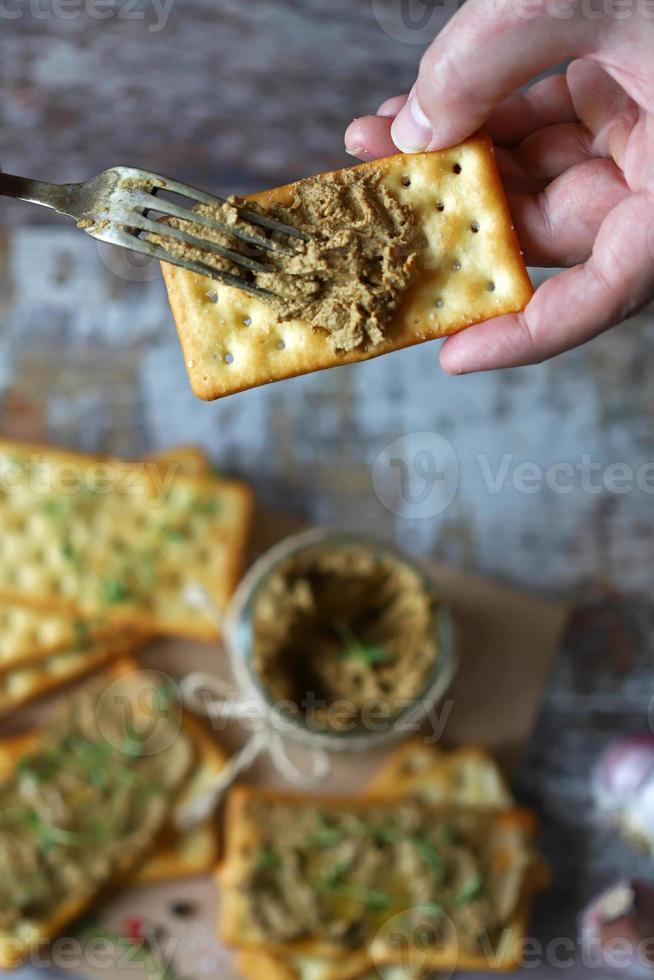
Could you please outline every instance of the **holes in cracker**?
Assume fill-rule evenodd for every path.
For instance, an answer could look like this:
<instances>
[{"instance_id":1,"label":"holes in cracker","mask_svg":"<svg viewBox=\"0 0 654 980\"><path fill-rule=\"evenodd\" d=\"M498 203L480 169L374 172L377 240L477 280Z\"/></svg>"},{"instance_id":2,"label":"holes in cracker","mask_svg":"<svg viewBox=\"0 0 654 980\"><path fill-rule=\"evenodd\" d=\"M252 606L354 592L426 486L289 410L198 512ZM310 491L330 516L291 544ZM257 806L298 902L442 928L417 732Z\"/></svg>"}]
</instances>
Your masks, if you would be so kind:
<instances>
[{"instance_id":1,"label":"holes in cracker","mask_svg":"<svg viewBox=\"0 0 654 980\"><path fill-rule=\"evenodd\" d=\"M470 226L470 230L474 233L478 233L480 229L479 223L477 221L473 221Z\"/></svg>"},{"instance_id":2,"label":"holes in cracker","mask_svg":"<svg viewBox=\"0 0 654 980\"><path fill-rule=\"evenodd\" d=\"M440 297L436 299L435 303L436 307L441 308L444 306L444 302L443 298Z\"/></svg>"},{"instance_id":3,"label":"holes in cracker","mask_svg":"<svg viewBox=\"0 0 654 980\"><path fill-rule=\"evenodd\" d=\"M403 187L407 188L411 186L411 179L407 174L403 175L401 179L401 183Z\"/></svg>"},{"instance_id":4,"label":"holes in cracker","mask_svg":"<svg viewBox=\"0 0 654 980\"><path fill-rule=\"evenodd\" d=\"M455 163L452 168L452 172L457 175L458 175L462 172L462 168L460 164L459 163Z\"/></svg>"},{"instance_id":5,"label":"holes in cracker","mask_svg":"<svg viewBox=\"0 0 654 980\"><path fill-rule=\"evenodd\" d=\"M216 290L215 289L210 291L207 295L207 298L210 303L217 303L218 299L218 294Z\"/></svg>"},{"instance_id":6,"label":"holes in cracker","mask_svg":"<svg viewBox=\"0 0 654 980\"><path fill-rule=\"evenodd\" d=\"M437 211L442 212L445 210L445 206L444 202L440 201L437 201L435 206Z\"/></svg>"},{"instance_id":7,"label":"holes in cracker","mask_svg":"<svg viewBox=\"0 0 654 980\"><path fill-rule=\"evenodd\" d=\"M487 290L491 292L496 290L496 286L495 282L491 280L487 284Z\"/></svg>"},{"instance_id":8,"label":"holes in cracker","mask_svg":"<svg viewBox=\"0 0 654 980\"><path fill-rule=\"evenodd\" d=\"M456 272L456 271L460 271L462 267L460 262L459 260L455 260L452 264L452 270Z\"/></svg>"},{"instance_id":9,"label":"holes in cracker","mask_svg":"<svg viewBox=\"0 0 654 980\"><path fill-rule=\"evenodd\" d=\"M251 325L253 319L249 316L245 316L243 319L243 325L247 327Z\"/></svg>"},{"instance_id":10,"label":"holes in cracker","mask_svg":"<svg viewBox=\"0 0 654 980\"><path fill-rule=\"evenodd\" d=\"M286 345L284 340L283 339L279 339L276 344L276 346L277 350L282 351L286 349Z\"/></svg>"},{"instance_id":11,"label":"holes in cracker","mask_svg":"<svg viewBox=\"0 0 654 980\"><path fill-rule=\"evenodd\" d=\"M234 355L228 352L224 354L223 359L225 363L229 365L233 363L234 361Z\"/></svg>"}]
</instances>

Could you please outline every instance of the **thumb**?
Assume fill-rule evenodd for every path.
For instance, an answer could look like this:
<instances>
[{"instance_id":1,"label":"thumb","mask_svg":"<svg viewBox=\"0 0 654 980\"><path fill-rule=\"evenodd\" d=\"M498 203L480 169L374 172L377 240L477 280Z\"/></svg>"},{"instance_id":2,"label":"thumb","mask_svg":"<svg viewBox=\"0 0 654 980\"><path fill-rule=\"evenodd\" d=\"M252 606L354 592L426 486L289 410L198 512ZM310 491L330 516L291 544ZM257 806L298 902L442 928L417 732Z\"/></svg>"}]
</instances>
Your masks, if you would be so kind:
<instances>
[{"instance_id":1,"label":"thumb","mask_svg":"<svg viewBox=\"0 0 654 980\"><path fill-rule=\"evenodd\" d=\"M436 38L422 57L418 78L405 105L394 120L391 135L396 146L404 152L438 149L458 143L479 128L498 104L521 85L542 71L569 57L585 53L592 48L598 29L595 22L582 18L568 2L554 4L547 0L468 0Z\"/></svg>"}]
</instances>

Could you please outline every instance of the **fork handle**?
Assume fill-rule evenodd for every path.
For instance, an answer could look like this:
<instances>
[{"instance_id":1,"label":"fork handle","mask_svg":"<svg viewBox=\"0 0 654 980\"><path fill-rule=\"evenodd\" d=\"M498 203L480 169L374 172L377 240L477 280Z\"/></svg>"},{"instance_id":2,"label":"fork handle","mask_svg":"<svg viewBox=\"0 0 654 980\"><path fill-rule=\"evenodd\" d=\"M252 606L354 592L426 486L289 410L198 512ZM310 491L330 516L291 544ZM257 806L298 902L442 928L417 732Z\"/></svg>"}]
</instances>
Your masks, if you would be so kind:
<instances>
[{"instance_id":1,"label":"fork handle","mask_svg":"<svg viewBox=\"0 0 654 980\"><path fill-rule=\"evenodd\" d=\"M0 195L44 206L64 214L71 215L72 195L79 185L75 184L51 184L17 176L0 171Z\"/></svg>"}]
</instances>

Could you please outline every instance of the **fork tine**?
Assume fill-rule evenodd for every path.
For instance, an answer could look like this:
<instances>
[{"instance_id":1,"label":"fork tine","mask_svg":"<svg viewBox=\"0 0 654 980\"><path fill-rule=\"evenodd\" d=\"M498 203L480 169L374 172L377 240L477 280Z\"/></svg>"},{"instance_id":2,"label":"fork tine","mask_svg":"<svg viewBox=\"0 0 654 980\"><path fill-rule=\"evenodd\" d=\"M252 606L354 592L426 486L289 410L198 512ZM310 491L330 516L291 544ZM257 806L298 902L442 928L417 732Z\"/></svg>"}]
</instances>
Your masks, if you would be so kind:
<instances>
[{"instance_id":1,"label":"fork tine","mask_svg":"<svg viewBox=\"0 0 654 980\"><path fill-rule=\"evenodd\" d=\"M128 232L116 226L112 226L95 232L93 228L83 229L91 237L130 249L168 263L176 265L198 274L224 283L239 289L264 300L277 299L276 294L245 279L204 264L176 257L167 252L164 248Z\"/></svg>"},{"instance_id":2,"label":"fork tine","mask_svg":"<svg viewBox=\"0 0 654 980\"><path fill-rule=\"evenodd\" d=\"M270 230L279 232L290 237L294 237L307 242L311 240L311 236L292 226L283 223L265 215L261 215L244 208L237 206L239 211L240 216L252 224L267 228Z\"/></svg>"},{"instance_id":3,"label":"fork tine","mask_svg":"<svg viewBox=\"0 0 654 980\"><path fill-rule=\"evenodd\" d=\"M140 230L149 232L163 238L171 238L199 248L204 251L210 252L221 256L238 265L257 273L265 273L273 271L272 267L220 245L197 237L163 222L156 222L136 211L133 226L131 216L129 220L130 227L134 227Z\"/></svg>"},{"instance_id":4,"label":"fork tine","mask_svg":"<svg viewBox=\"0 0 654 980\"><path fill-rule=\"evenodd\" d=\"M235 237L249 244L268 250L276 251L289 255L293 255L293 250L282 244L251 233L198 213L182 206L157 198L154 194L146 192L141 189L136 189L132 192L133 198L133 206L155 211L167 217L176 217L194 224L203 226L231 237Z\"/></svg>"},{"instance_id":5,"label":"fork tine","mask_svg":"<svg viewBox=\"0 0 654 980\"><path fill-rule=\"evenodd\" d=\"M203 204L212 205L222 205L228 203L224 198L209 194L190 185L146 171L144 173L151 182L154 190L163 189L184 196ZM244 207L236 206L242 216L250 223L305 241L311 240L309 235L294 227L264 215L260 215Z\"/></svg>"}]
</instances>

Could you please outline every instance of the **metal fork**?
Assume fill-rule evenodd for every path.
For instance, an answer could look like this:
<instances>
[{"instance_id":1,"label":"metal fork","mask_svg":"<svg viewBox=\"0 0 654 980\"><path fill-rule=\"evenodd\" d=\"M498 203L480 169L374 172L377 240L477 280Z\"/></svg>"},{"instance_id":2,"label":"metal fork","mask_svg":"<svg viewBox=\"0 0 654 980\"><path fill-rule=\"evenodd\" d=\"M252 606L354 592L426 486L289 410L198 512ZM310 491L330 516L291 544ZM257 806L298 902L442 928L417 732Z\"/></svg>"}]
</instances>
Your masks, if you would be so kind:
<instances>
[{"instance_id":1,"label":"metal fork","mask_svg":"<svg viewBox=\"0 0 654 980\"><path fill-rule=\"evenodd\" d=\"M271 299L275 294L253 282L253 275L273 271L272 267L260 259L261 253L275 252L292 256L293 248L283 240L265 234L271 232L288 239L309 241L310 236L291 226L236 204L239 215L252 229L236 227L193 211L187 207L157 196L164 191L201 204L225 204L225 200L169 178L136 168L114 167L83 183L50 184L0 172L0 195L48 207L75 220L78 226L93 238L142 253L236 287L264 299ZM147 239L152 233L161 239L172 239L220 256L244 271L243 275L233 274L203 263L175 256L163 246ZM233 237L249 255L206 239L151 217L152 213L160 218L174 217Z\"/></svg>"}]
</instances>

